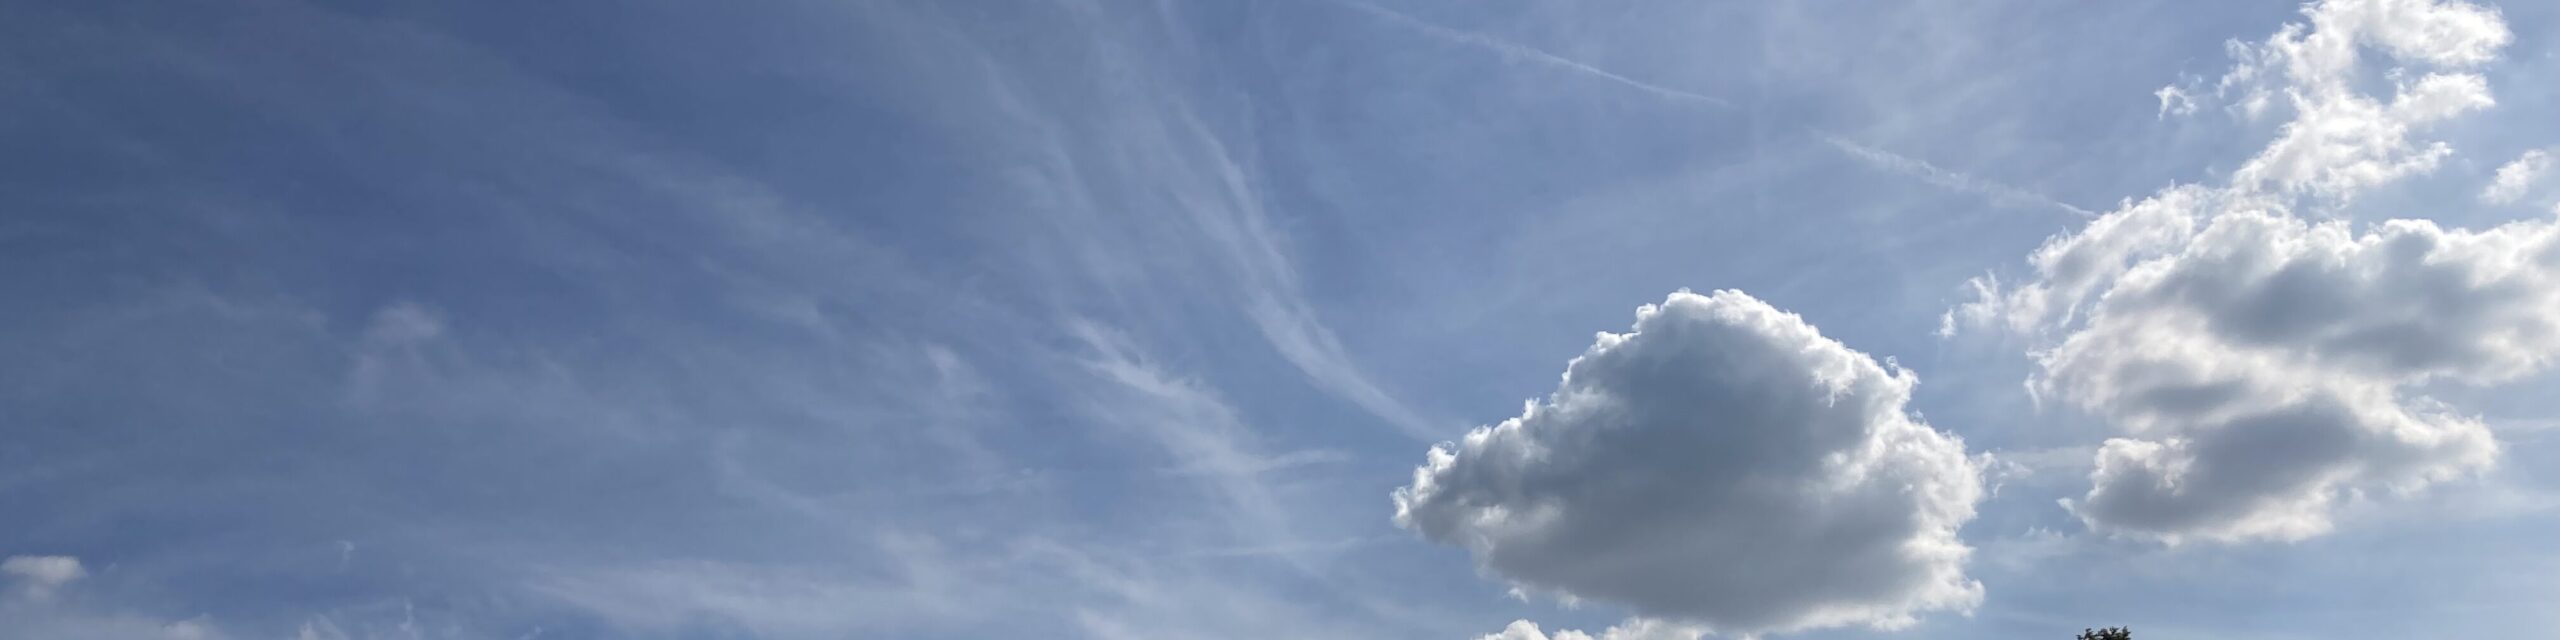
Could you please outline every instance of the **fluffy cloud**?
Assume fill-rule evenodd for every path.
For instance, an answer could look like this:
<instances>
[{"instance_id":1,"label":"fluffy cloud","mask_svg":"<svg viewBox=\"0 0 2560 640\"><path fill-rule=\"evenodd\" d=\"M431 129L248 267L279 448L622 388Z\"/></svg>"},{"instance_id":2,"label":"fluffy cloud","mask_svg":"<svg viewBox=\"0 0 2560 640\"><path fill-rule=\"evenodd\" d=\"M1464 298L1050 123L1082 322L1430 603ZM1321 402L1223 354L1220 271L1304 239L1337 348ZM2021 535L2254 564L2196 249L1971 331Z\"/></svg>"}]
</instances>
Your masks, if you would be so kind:
<instances>
[{"instance_id":1,"label":"fluffy cloud","mask_svg":"<svg viewBox=\"0 0 2560 640\"><path fill-rule=\"evenodd\" d=\"M2480 195L2481 200L2493 204L2507 204L2521 200L2550 169L2551 161L2549 154L2543 150L2536 149L2523 153L2516 159L2500 167L2495 173L2491 183L2485 187Z\"/></svg>"},{"instance_id":2,"label":"fluffy cloud","mask_svg":"<svg viewBox=\"0 0 2560 640\"><path fill-rule=\"evenodd\" d=\"M1485 567L1525 588L1626 605L1642 616L1703 624L1720 631L1745 633L1860 624L1896 627L1924 610L1967 610L1981 600L1981 587L1962 573L1970 550L1956 538L1981 495L1980 473L1958 439L1921 423L1904 410L1917 378L1823 336L1804 321L1740 292L1681 293L1640 309L1632 332L1605 334L1568 366L1559 389L1514 417L1433 449L1411 484L1396 491L1397 522L1429 539L1470 549Z\"/></svg>"},{"instance_id":3,"label":"fluffy cloud","mask_svg":"<svg viewBox=\"0 0 2560 640\"><path fill-rule=\"evenodd\" d=\"M2464 3L2415 0L2344 0L2306 6L2307 24L2290 25L2261 45L2233 47L2241 62L2222 81L2223 93L2241 87L2244 113L2268 95L2286 95L2295 113L2273 142L2221 187L2175 186L2050 241L2029 259L2036 276L2008 288L1987 277L1974 285L1981 298L1949 312L1948 325L1994 326L2041 341L2032 390L2110 420L2123 434L2098 448L2090 493L2068 505L2095 530L2169 540L2298 539L2327 532L2334 503L2373 493L2408 494L2494 465L2499 447L2485 425L2418 393L2427 383L2492 384L2542 370L2560 355L2560 229L2550 220L2519 221L2482 231L2443 228L2424 220L2393 220L2360 228L2345 221L2310 222L2291 212L2300 199L2343 200L2370 186L2431 167L2451 149L2412 141L2414 127L2491 103L2480 76L2451 70L2490 62L2510 37L2494 12ZM2385 53L2394 96L2385 99L2359 93L2360 50ZM2434 68L2410 80L2410 66Z\"/></svg>"},{"instance_id":4,"label":"fluffy cloud","mask_svg":"<svg viewBox=\"0 0 2560 640\"><path fill-rule=\"evenodd\" d=\"M2116 280L2082 327L2044 356L2039 388L2116 419L2129 432L2152 440L2113 439L2099 452L2094 489L2078 511L2093 524L2175 540L2182 537L2295 539L2327 531L2326 507L2344 491L2372 487L2405 492L2491 465L2498 449L2485 425L2420 398L2403 398L2405 386L2435 380L2490 384L2542 369L2560 354L2560 229L2550 221L2517 222L2484 231L2445 230L2425 221L2395 220L2358 235L2344 222L2312 223L2263 211L2226 212L2174 253L2155 256Z\"/></svg>"},{"instance_id":5,"label":"fluffy cloud","mask_svg":"<svg viewBox=\"0 0 2560 640\"><path fill-rule=\"evenodd\" d=\"M2560 239L2551 220L2518 221L2484 231L2447 230L2425 220L2391 220L2360 234L2341 221L2315 223L2257 210L2222 214L2176 252L2153 257L2115 281L2084 327L2047 360L2066 379L2075 377L2081 358L2139 345L2199 337L2249 353L2255 367L2305 370L2392 382L2418 382L2445 376L2472 382L2497 382L2543 368L2560 349ZM2083 395L2124 392L2099 383L2079 391Z\"/></svg>"},{"instance_id":6,"label":"fluffy cloud","mask_svg":"<svg viewBox=\"0 0 2560 640\"><path fill-rule=\"evenodd\" d=\"M2445 143L2416 143L2412 134L2425 125L2494 104L2483 77L2467 70L2493 60L2512 37L2495 11L2466 3L2429 0L2336 0L2309 5L2303 10L2308 24L2291 24L2258 45L2234 45L2235 66L2216 86L2217 95L2239 94L2240 111L2254 117L2275 108L2278 97L2293 113L2274 141L2233 175L2236 185L2341 198L2373 185L2432 169L2453 151ZM2363 49L2381 50L2396 65L2384 71L2395 89L2387 100L2358 90Z\"/></svg>"},{"instance_id":7,"label":"fluffy cloud","mask_svg":"<svg viewBox=\"0 0 2560 640\"><path fill-rule=\"evenodd\" d=\"M39 597L48 595L55 589L63 585L86 576L87 573L77 558L65 556L12 556L0 561L0 575L5 575L15 581L30 594Z\"/></svg>"}]
</instances>

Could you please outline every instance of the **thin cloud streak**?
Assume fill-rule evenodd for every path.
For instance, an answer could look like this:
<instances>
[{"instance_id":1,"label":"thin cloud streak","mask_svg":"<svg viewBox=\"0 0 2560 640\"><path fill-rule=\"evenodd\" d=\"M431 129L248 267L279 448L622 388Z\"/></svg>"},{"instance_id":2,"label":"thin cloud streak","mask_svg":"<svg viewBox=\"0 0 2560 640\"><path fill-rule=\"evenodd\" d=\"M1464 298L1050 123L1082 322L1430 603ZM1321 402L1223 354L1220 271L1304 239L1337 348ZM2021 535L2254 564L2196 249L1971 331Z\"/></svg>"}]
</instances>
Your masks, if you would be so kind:
<instances>
[{"instance_id":1,"label":"thin cloud streak","mask_svg":"<svg viewBox=\"0 0 2560 640\"><path fill-rule=\"evenodd\" d=\"M1432 36L1443 41L1491 50L1513 60L1523 60L1540 65L1607 80L1617 84L1674 100L1731 108L1733 103L1725 99L1667 87L1631 78L1539 49L1478 33L1433 24L1408 15L1356 0L1333 0L1334 4L1361 12Z\"/></svg>"},{"instance_id":2,"label":"thin cloud streak","mask_svg":"<svg viewBox=\"0 0 2560 640\"><path fill-rule=\"evenodd\" d=\"M1336 4L1431 36L1442 41L1490 50L1508 59L1520 60L1598 78L1671 100L1730 108L1735 106L1728 100L1633 79L1592 65L1484 34L1442 26L1358 0L1331 0ZM1854 158L1886 170L1909 175L1939 187L1981 196L2000 204L2025 208L2056 209L2088 220L2098 217L2097 212L2014 186L1982 179L1878 148L1860 144L1826 132L1815 131L1822 140Z\"/></svg>"},{"instance_id":3,"label":"thin cloud streak","mask_svg":"<svg viewBox=\"0 0 2560 640\"><path fill-rule=\"evenodd\" d=\"M2044 195L2002 183L1981 179L1968 174L1943 168L1926 161L1858 143L1827 132L1815 131L1820 139L1847 155L1878 168L1914 177L1935 186L1984 197L1998 204L2023 208L2044 208L2062 211L2084 218L2097 219L2098 213Z\"/></svg>"}]
</instances>

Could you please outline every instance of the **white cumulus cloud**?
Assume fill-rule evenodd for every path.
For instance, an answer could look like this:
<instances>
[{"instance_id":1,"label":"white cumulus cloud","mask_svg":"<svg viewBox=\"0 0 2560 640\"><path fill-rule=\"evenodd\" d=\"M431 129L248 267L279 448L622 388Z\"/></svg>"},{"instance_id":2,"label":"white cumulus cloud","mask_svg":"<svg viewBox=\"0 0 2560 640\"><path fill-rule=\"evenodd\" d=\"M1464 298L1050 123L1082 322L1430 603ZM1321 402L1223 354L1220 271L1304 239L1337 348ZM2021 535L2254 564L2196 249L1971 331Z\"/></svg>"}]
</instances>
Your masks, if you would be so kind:
<instances>
[{"instance_id":1,"label":"white cumulus cloud","mask_svg":"<svg viewBox=\"0 0 2560 640\"><path fill-rule=\"evenodd\" d=\"M2175 540L2184 537L2297 539L2328 530L2327 506L2348 490L2383 489L2403 493L2493 464L2498 446L2482 423L2405 391L2409 386L2433 380L2491 384L2543 369L2560 353L2560 228L2548 220L2511 223L2484 231L2444 230L2426 221L2394 220L2359 235L2343 222L2312 223L2263 211L2225 212L2178 251L2153 257L2115 281L2082 328L2044 356L2040 388L2114 419L2137 439L2112 439L2099 452L2094 489L2077 511L2094 525Z\"/></svg>"},{"instance_id":2,"label":"white cumulus cloud","mask_svg":"<svg viewBox=\"0 0 2560 640\"><path fill-rule=\"evenodd\" d=\"M1917 377L1825 337L1802 319L1735 290L1702 295L1683 291L1639 310L1632 332L1600 334L1594 346L1569 364L1560 387L1519 415L1433 449L1410 485L1395 491L1396 521L1430 540L1468 548L1486 568L1526 589L1627 606L1639 615L1743 634L1849 625L1902 626L1926 610L1970 610L1983 592L1962 570L1970 551L1956 536L1981 496L1981 474L1959 439L1918 421L1905 409Z\"/></svg>"},{"instance_id":3,"label":"white cumulus cloud","mask_svg":"<svg viewBox=\"0 0 2560 640\"><path fill-rule=\"evenodd\" d=\"M2109 420L2120 432L2097 449L2090 492L2066 505L2094 530L2168 541L2294 540L2328 532L2335 504L2374 495L2404 495L2494 466L2500 446L2481 421L2423 395L2427 384L2494 384L2546 369L2560 353L2560 228L2551 220L2524 220L2484 230L2447 229L2426 220L2392 220L2360 227L2344 220L2312 221L2293 212L2303 199L2342 200L2374 185L2431 167L2451 149L2412 137L2418 126L2491 104L2485 81L2466 70L2492 61L2511 36L2494 11L2466 3L2428 0L2335 0L2306 6L2307 23L2289 25L2260 45L2234 45L2238 63L2219 89L2243 91L2243 109L2269 95L2283 95L2295 111L2270 144L2224 186L2175 185L2052 240L2029 258L2035 275L2007 287L1989 276L1973 283L1979 298L1948 313L1948 326L1990 326L2038 340L2031 390ZM2392 97L2361 93L2364 51L2381 52Z\"/></svg>"}]
</instances>

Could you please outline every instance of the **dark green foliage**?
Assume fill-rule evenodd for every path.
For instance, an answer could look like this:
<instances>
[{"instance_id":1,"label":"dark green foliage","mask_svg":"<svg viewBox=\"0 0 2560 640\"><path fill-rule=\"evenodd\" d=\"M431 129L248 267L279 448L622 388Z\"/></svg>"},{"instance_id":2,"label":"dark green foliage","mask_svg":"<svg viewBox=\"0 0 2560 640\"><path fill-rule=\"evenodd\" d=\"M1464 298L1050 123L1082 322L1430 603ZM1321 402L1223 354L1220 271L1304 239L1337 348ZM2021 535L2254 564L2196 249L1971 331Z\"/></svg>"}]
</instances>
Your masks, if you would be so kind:
<instances>
[{"instance_id":1,"label":"dark green foliage","mask_svg":"<svg viewBox=\"0 0 2560 640\"><path fill-rule=\"evenodd\" d=\"M2120 627L2112 627L2092 630L2086 629L2076 637L2076 640L2130 640L2131 636L2128 628Z\"/></svg>"}]
</instances>

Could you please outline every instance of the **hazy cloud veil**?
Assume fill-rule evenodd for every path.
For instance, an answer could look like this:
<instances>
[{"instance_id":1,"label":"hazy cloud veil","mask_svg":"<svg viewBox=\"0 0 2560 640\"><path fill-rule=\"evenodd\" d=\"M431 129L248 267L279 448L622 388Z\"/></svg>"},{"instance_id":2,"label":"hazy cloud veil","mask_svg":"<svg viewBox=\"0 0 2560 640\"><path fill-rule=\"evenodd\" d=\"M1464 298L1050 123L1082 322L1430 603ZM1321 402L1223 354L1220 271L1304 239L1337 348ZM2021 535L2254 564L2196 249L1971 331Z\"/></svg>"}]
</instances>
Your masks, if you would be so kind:
<instances>
[{"instance_id":1,"label":"hazy cloud veil","mask_svg":"<svg viewBox=\"0 0 2560 640\"><path fill-rule=\"evenodd\" d=\"M654 640L1384 638L1515 640L2065 638L2085 626L2130 625L2144 638L2503 637L2560 623L2560 227L2560 3L2524 0L1986 1L1118 0L95 2L0 2L0 640Z\"/></svg>"}]
</instances>

